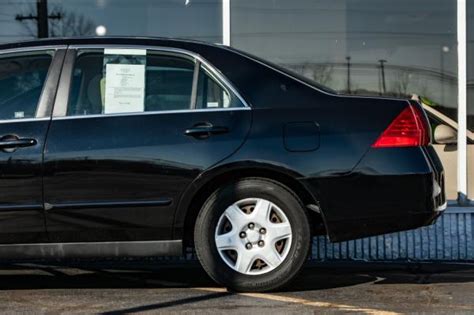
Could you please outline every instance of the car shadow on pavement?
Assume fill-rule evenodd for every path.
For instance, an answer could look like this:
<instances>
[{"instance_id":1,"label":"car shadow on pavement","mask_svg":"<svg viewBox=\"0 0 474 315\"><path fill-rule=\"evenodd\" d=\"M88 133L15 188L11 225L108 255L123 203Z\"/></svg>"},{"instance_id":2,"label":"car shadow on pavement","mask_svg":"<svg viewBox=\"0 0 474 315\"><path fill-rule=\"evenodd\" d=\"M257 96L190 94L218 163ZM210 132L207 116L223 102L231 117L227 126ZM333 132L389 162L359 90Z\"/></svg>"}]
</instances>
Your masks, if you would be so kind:
<instances>
[{"instance_id":1,"label":"car shadow on pavement","mask_svg":"<svg viewBox=\"0 0 474 315\"><path fill-rule=\"evenodd\" d=\"M157 262L111 262L62 263L54 265L37 263L28 263L6 264L0 265L0 290L42 289L57 288L180 288L214 287L219 286L211 280L200 266L195 263L161 264ZM335 262L309 263L296 279L281 291L312 291L351 286L370 282L387 284L461 282L474 281L474 265L426 264L381 264L349 262L345 263ZM456 270L455 274L449 273Z\"/></svg>"},{"instance_id":2,"label":"car shadow on pavement","mask_svg":"<svg viewBox=\"0 0 474 315\"><path fill-rule=\"evenodd\" d=\"M112 315L127 314L143 312L150 311L154 311L165 308L179 306L187 304L197 303L232 295L232 293L228 292L218 292L214 293L211 293L198 296L181 299L170 301L151 304L140 306L132 307L124 309L105 312L101 313L103 315Z\"/></svg>"},{"instance_id":3,"label":"car shadow on pavement","mask_svg":"<svg viewBox=\"0 0 474 315\"><path fill-rule=\"evenodd\" d=\"M156 261L134 262L79 262L55 264L27 263L4 264L0 266L0 290L70 289L119 289L148 288L171 290L172 300L152 300L142 304L125 306L121 308L107 310L102 314L122 314L154 311L187 305L234 296L235 293L226 291L214 283L197 263L160 263ZM313 291L347 287L362 284L376 285L381 284L457 283L474 282L474 265L426 264L383 264L348 262L326 262L324 263L311 263L306 266L296 280L278 293L283 294L294 292ZM173 290L192 289L183 296L172 294Z\"/></svg>"},{"instance_id":4,"label":"car shadow on pavement","mask_svg":"<svg viewBox=\"0 0 474 315\"><path fill-rule=\"evenodd\" d=\"M62 264L56 265L36 263L25 263L0 265L0 290L44 289L81 288L185 288L219 287L216 283L210 279L201 267L196 264L161 265L135 264L106 263L68 264ZM354 285L373 281L377 279L369 275L352 274L348 273L343 277L338 276L339 272L337 269L326 270L310 267L305 269L285 291L321 290Z\"/></svg>"},{"instance_id":5,"label":"car shadow on pavement","mask_svg":"<svg viewBox=\"0 0 474 315\"><path fill-rule=\"evenodd\" d=\"M349 261L351 262L335 262L313 263L308 265L292 284L286 287L283 291L296 291L319 290L353 285L371 282L375 284L425 284L448 283L457 283L474 282L474 264L427 263L416 263L396 262L382 263L360 262Z\"/></svg>"}]
</instances>

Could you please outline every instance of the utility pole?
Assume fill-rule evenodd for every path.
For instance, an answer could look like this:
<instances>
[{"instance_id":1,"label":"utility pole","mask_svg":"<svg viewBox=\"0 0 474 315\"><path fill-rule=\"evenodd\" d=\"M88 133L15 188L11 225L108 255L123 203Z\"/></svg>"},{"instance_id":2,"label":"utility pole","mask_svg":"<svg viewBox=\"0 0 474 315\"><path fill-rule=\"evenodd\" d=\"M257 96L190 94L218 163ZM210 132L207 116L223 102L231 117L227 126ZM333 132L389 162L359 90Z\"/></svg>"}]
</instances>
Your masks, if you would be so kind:
<instances>
[{"instance_id":1,"label":"utility pole","mask_svg":"<svg viewBox=\"0 0 474 315\"><path fill-rule=\"evenodd\" d=\"M441 83L441 100L442 98L441 104L444 105L445 103L445 58L445 54L449 53L450 49L449 46L443 46L440 51L440 67L441 67L440 71Z\"/></svg>"},{"instance_id":2,"label":"utility pole","mask_svg":"<svg viewBox=\"0 0 474 315\"><path fill-rule=\"evenodd\" d=\"M350 78L351 74L350 72L351 62L350 64L351 57L349 56L346 57L347 63L347 93L350 94L351 92L351 82Z\"/></svg>"},{"instance_id":3,"label":"utility pole","mask_svg":"<svg viewBox=\"0 0 474 315\"><path fill-rule=\"evenodd\" d=\"M381 59L379 60L381 72L382 84L382 91L384 95L386 92L386 87L385 72L385 68L384 63L388 62L386 61L388 60Z\"/></svg>"},{"instance_id":4,"label":"utility pole","mask_svg":"<svg viewBox=\"0 0 474 315\"><path fill-rule=\"evenodd\" d=\"M25 16L17 15L15 19L21 22L25 20L37 20L37 38L45 38L49 37L48 22L49 19L61 19L62 17L60 13L52 15L48 15L48 5L47 0L36 0L37 8L37 16L30 14Z\"/></svg>"},{"instance_id":5,"label":"utility pole","mask_svg":"<svg viewBox=\"0 0 474 315\"><path fill-rule=\"evenodd\" d=\"M47 38L49 34L48 25L48 15L47 0L37 0L37 16L38 34L38 38Z\"/></svg>"}]
</instances>

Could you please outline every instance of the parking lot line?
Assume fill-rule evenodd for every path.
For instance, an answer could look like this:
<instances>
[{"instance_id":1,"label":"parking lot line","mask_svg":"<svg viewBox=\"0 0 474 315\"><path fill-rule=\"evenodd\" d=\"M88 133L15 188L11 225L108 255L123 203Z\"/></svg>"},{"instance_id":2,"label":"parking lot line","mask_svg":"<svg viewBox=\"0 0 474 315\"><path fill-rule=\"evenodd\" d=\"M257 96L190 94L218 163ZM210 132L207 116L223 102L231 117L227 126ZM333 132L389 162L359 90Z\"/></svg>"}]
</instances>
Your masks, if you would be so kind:
<instances>
[{"instance_id":1,"label":"parking lot line","mask_svg":"<svg viewBox=\"0 0 474 315\"><path fill-rule=\"evenodd\" d=\"M348 312L355 312L367 314L372 315L400 315L401 313L368 308L361 307L350 305L327 302L318 301L314 301L301 298L285 296L267 293L235 293L238 295L255 298L281 302L288 303L292 303L307 306L322 308L329 308L333 310L338 310ZM227 292L227 290L223 288L215 288L193 288L201 291L212 292Z\"/></svg>"}]
</instances>

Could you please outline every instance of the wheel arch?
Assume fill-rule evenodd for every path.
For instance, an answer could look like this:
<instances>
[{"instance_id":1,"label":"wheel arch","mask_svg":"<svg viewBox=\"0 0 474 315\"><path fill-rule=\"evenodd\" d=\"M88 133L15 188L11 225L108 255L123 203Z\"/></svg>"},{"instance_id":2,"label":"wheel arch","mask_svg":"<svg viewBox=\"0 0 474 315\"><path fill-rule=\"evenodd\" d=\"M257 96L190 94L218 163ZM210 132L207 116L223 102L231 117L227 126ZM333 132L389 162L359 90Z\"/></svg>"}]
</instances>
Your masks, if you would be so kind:
<instances>
[{"instance_id":1,"label":"wheel arch","mask_svg":"<svg viewBox=\"0 0 474 315\"><path fill-rule=\"evenodd\" d=\"M301 175L293 171L280 166L264 163L244 162L220 165L220 166L207 171L199 176L187 189L180 200L177 207L174 222L174 229L173 238L178 239L183 239L186 245L190 245L193 240L193 231L196 218L203 204L214 191L223 185L244 178L254 177L272 180L284 185L294 192L304 205L308 213L313 234L325 234L326 232L324 221L322 215L311 210L306 206L311 205L315 205L319 206L319 198L306 189L302 183L297 180Z\"/></svg>"}]
</instances>

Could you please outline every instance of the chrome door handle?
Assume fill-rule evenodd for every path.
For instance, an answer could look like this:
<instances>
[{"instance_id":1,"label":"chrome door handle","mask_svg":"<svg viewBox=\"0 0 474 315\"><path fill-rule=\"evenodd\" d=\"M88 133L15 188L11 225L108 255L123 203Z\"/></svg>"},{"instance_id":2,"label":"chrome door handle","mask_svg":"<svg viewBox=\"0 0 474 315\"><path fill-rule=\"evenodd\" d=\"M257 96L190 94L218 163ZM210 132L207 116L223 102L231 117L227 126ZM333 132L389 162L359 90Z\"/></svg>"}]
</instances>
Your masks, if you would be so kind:
<instances>
[{"instance_id":1,"label":"chrome door handle","mask_svg":"<svg viewBox=\"0 0 474 315\"><path fill-rule=\"evenodd\" d=\"M33 146L37 144L37 140L36 139L24 138L20 138L14 135L8 135L1 138L0 139L0 149L1 149L6 152L14 152L17 148Z\"/></svg>"}]
</instances>

